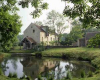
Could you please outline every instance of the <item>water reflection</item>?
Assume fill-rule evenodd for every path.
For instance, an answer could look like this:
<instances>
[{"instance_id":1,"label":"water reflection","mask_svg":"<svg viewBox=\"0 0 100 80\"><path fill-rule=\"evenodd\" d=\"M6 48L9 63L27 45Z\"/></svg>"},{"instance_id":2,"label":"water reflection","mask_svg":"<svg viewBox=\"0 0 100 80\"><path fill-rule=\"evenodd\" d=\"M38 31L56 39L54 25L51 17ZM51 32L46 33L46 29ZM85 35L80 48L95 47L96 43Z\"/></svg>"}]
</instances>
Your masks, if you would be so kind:
<instances>
[{"instance_id":1,"label":"water reflection","mask_svg":"<svg viewBox=\"0 0 100 80\"><path fill-rule=\"evenodd\" d=\"M39 74L45 72L44 75L47 76L49 75L47 75L49 71L49 70L54 68L55 70L55 68L58 64L60 62L50 60L48 59L38 59L31 57L29 58L24 58L24 60L20 62L23 64L23 69L24 73L28 76L32 76L30 77L34 80L37 76L38 77Z\"/></svg>"},{"instance_id":2,"label":"water reflection","mask_svg":"<svg viewBox=\"0 0 100 80\"><path fill-rule=\"evenodd\" d=\"M20 62L20 58L11 58L7 59L5 58L1 64L3 72L7 77L9 74L10 73L17 73L18 78L22 77L24 73L23 72L23 66Z\"/></svg>"},{"instance_id":3,"label":"water reflection","mask_svg":"<svg viewBox=\"0 0 100 80\"><path fill-rule=\"evenodd\" d=\"M34 57L11 57L7 59L4 59L1 64L2 65L2 69L5 75L8 76L10 72L13 73L17 73L18 77L19 78L23 76L24 73L27 76L29 76L34 80L41 74L43 77L54 76L54 78L58 80L62 78L62 77L66 77L68 71L70 71L73 77L80 77L80 73L82 69L83 71L84 69L85 73L88 73L88 71L93 71L95 70L88 62L71 60L72 61L57 59L52 58L54 59L49 58L37 59Z\"/></svg>"}]
</instances>

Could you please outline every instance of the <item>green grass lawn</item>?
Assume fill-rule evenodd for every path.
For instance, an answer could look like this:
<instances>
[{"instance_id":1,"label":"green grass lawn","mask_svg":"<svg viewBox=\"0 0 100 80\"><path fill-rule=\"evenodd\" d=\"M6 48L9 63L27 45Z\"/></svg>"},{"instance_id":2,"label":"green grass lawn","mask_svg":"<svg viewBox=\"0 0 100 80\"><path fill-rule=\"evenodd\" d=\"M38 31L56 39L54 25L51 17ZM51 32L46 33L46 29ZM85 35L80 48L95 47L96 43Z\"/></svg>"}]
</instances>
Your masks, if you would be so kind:
<instances>
[{"instance_id":1,"label":"green grass lawn","mask_svg":"<svg viewBox=\"0 0 100 80\"><path fill-rule=\"evenodd\" d=\"M25 50L23 50L23 46L22 45L20 50L20 46L15 46L17 47L13 47L15 48L11 50L10 53L33 53L35 51L33 49Z\"/></svg>"},{"instance_id":2,"label":"green grass lawn","mask_svg":"<svg viewBox=\"0 0 100 80\"><path fill-rule=\"evenodd\" d=\"M44 56L45 55L47 55L51 56L49 55L53 56L51 55L56 56L61 56L63 54L71 54L69 53L77 55L79 53L84 53L82 54L86 53L96 55L100 55L100 49L98 48L85 48L79 47L81 48L77 47L79 48L59 48L49 49L42 52Z\"/></svg>"},{"instance_id":3,"label":"green grass lawn","mask_svg":"<svg viewBox=\"0 0 100 80\"><path fill-rule=\"evenodd\" d=\"M29 50L11 50L10 53L33 53L35 51L31 49Z\"/></svg>"}]
</instances>

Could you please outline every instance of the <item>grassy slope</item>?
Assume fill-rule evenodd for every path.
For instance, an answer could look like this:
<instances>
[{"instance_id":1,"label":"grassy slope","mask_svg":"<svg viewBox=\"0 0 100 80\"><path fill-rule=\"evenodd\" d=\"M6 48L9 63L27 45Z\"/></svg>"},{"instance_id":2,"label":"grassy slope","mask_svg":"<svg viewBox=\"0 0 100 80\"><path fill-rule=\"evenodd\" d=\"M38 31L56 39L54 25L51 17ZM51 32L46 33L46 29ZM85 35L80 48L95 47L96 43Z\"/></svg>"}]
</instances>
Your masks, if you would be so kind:
<instances>
[{"instance_id":1,"label":"grassy slope","mask_svg":"<svg viewBox=\"0 0 100 80\"><path fill-rule=\"evenodd\" d=\"M98 48L93 49L95 48L56 48L54 49L49 49L45 51L42 52L43 56L56 56L61 57L62 55L66 56L70 58L72 57L73 58L77 58L75 59L80 58L81 58L85 60L86 59L90 60L92 64L99 68L100 68L100 49Z\"/></svg>"},{"instance_id":2,"label":"grassy slope","mask_svg":"<svg viewBox=\"0 0 100 80\"><path fill-rule=\"evenodd\" d=\"M63 54L71 54L69 53L77 55L79 53L83 53L83 54L87 53L90 54L90 53L94 55L99 55L100 55L100 49L88 48L56 48L54 49L49 49L45 51L41 52L44 54L42 55L47 55L51 56L49 55L53 56L51 55L56 56L61 56ZM94 54L94 53L95 53L96 54Z\"/></svg>"}]
</instances>

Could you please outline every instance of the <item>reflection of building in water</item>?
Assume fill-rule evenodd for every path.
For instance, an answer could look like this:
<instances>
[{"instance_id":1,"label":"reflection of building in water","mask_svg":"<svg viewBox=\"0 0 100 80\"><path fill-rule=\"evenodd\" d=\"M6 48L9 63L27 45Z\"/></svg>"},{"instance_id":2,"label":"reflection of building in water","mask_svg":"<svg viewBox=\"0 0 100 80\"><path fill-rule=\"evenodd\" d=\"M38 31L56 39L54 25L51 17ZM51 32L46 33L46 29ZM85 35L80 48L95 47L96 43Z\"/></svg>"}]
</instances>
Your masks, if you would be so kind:
<instances>
[{"instance_id":1,"label":"reflection of building in water","mask_svg":"<svg viewBox=\"0 0 100 80\"><path fill-rule=\"evenodd\" d=\"M3 56L4 57L1 53L0 58L0 64L3 60Z\"/></svg>"},{"instance_id":2,"label":"reflection of building in water","mask_svg":"<svg viewBox=\"0 0 100 80\"><path fill-rule=\"evenodd\" d=\"M45 60L39 59L41 60L37 59L29 58L30 59L25 59L22 61L21 62L23 65L23 70L25 74L25 75L30 76L33 80L38 77L39 74L43 72L46 72L46 70L52 69L56 67L58 64L58 62L56 61L49 60Z\"/></svg>"}]
</instances>

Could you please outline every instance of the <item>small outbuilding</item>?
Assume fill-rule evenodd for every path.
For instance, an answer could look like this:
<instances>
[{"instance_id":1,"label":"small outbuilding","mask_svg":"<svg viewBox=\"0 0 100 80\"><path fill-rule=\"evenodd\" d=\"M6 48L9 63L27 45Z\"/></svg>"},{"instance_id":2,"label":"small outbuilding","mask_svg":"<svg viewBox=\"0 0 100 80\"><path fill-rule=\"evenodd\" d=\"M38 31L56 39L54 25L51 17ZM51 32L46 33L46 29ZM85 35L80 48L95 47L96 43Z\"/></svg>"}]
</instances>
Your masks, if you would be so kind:
<instances>
[{"instance_id":1,"label":"small outbuilding","mask_svg":"<svg viewBox=\"0 0 100 80\"><path fill-rule=\"evenodd\" d=\"M20 42L23 43L23 49L32 49L35 44L36 46L36 42L30 37L26 37Z\"/></svg>"},{"instance_id":2,"label":"small outbuilding","mask_svg":"<svg viewBox=\"0 0 100 80\"><path fill-rule=\"evenodd\" d=\"M79 47L83 47L87 46L89 39L93 38L95 35L100 33L100 32L87 32L84 38L79 39L77 42L77 43Z\"/></svg>"}]
</instances>

